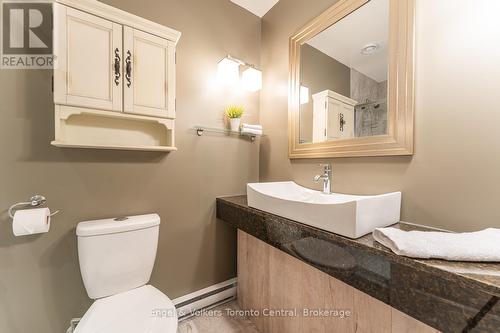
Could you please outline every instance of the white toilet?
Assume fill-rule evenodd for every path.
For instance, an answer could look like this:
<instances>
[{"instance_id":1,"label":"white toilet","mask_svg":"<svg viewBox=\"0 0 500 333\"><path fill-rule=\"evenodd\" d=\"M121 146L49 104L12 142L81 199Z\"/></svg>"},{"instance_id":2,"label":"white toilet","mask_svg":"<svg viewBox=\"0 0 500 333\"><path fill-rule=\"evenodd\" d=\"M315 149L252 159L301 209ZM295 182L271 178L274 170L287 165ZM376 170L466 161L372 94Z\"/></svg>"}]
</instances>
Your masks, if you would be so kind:
<instances>
[{"instance_id":1,"label":"white toilet","mask_svg":"<svg viewBox=\"0 0 500 333\"><path fill-rule=\"evenodd\" d=\"M175 333L177 329L177 314L173 303L167 296L152 286L147 284L151 275L156 255L159 231L160 217L156 214L148 214L139 216L89 221L79 223L76 230L78 241L78 253L81 272L84 284L89 297L95 300L75 329L74 333Z\"/></svg>"}]
</instances>

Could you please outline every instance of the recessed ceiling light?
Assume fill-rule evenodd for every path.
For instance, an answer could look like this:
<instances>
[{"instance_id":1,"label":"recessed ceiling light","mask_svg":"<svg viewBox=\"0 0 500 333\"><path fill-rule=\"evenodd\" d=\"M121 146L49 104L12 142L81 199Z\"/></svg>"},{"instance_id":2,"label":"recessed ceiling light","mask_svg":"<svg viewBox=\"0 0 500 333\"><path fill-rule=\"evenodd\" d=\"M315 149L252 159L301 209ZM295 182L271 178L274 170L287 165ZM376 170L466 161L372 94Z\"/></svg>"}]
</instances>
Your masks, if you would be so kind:
<instances>
[{"instance_id":1,"label":"recessed ceiling light","mask_svg":"<svg viewBox=\"0 0 500 333\"><path fill-rule=\"evenodd\" d=\"M369 55L375 53L380 47L381 46L377 43L368 43L362 48L361 53L365 55Z\"/></svg>"}]
</instances>

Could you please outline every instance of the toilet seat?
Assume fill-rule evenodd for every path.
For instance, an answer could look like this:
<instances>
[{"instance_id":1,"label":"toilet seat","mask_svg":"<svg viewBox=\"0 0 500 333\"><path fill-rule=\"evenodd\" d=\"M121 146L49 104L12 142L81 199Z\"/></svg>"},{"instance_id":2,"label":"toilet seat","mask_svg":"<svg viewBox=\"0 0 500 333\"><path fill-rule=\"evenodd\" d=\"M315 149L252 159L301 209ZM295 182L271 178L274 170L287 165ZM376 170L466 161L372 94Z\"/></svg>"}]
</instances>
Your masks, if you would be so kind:
<instances>
[{"instance_id":1,"label":"toilet seat","mask_svg":"<svg viewBox=\"0 0 500 333\"><path fill-rule=\"evenodd\" d=\"M177 315L174 304L168 297L157 289L150 285L146 285L132 290L96 300L87 311L75 329L74 333L176 333L177 327Z\"/></svg>"}]
</instances>

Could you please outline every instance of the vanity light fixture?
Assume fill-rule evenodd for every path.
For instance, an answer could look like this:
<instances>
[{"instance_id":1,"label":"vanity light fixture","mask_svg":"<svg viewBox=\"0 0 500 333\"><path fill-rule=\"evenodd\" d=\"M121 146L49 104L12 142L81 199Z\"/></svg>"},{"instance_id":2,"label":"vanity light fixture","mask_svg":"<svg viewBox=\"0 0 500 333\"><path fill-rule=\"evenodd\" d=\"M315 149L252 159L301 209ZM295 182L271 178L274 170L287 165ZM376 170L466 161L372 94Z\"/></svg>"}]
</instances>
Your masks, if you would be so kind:
<instances>
[{"instance_id":1,"label":"vanity light fixture","mask_svg":"<svg viewBox=\"0 0 500 333\"><path fill-rule=\"evenodd\" d=\"M300 105L309 103L309 88L306 87L301 85L300 88Z\"/></svg>"},{"instance_id":2,"label":"vanity light fixture","mask_svg":"<svg viewBox=\"0 0 500 333\"><path fill-rule=\"evenodd\" d=\"M218 78L221 83L228 86L232 85L236 85L240 81L239 68L241 66L249 67L243 72L241 79L241 86L246 90L252 92L259 91L262 87L262 73L260 70L256 69L254 65L245 62L239 59L233 57L228 55L218 63Z\"/></svg>"},{"instance_id":3,"label":"vanity light fixture","mask_svg":"<svg viewBox=\"0 0 500 333\"><path fill-rule=\"evenodd\" d=\"M229 86L237 83L239 79L239 69L240 63L228 57L221 60L218 64L217 73L218 79L221 84Z\"/></svg>"},{"instance_id":4,"label":"vanity light fixture","mask_svg":"<svg viewBox=\"0 0 500 333\"><path fill-rule=\"evenodd\" d=\"M368 43L362 48L361 53L365 55L369 55L375 53L380 47L381 46L377 43Z\"/></svg>"},{"instance_id":5,"label":"vanity light fixture","mask_svg":"<svg viewBox=\"0 0 500 333\"><path fill-rule=\"evenodd\" d=\"M250 67L244 71L242 75L241 83L243 88L248 91L253 92L259 91L262 87L262 72L252 67Z\"/></svg>"}]
</instances>

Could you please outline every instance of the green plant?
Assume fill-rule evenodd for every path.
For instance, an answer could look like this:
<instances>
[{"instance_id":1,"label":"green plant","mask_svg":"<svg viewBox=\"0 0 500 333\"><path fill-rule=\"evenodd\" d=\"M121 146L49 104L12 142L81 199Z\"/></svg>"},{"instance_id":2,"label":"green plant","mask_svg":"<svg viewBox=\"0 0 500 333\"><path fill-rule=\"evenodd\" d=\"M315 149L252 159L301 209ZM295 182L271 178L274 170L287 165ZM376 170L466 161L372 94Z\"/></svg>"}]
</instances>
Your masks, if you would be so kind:
<instances>
[{"instance_id":1,"label":"green plant","mask_svg":"<svg viewBox=\"0 0 500 333\"><path fill-rule=\"evenodd\" d=\"M244 112L244 108L243 106L231 105L227 107L226 106L225 112L226 116L231 119L237 118L241 118Z\"/></svg>"}]
</instances>

